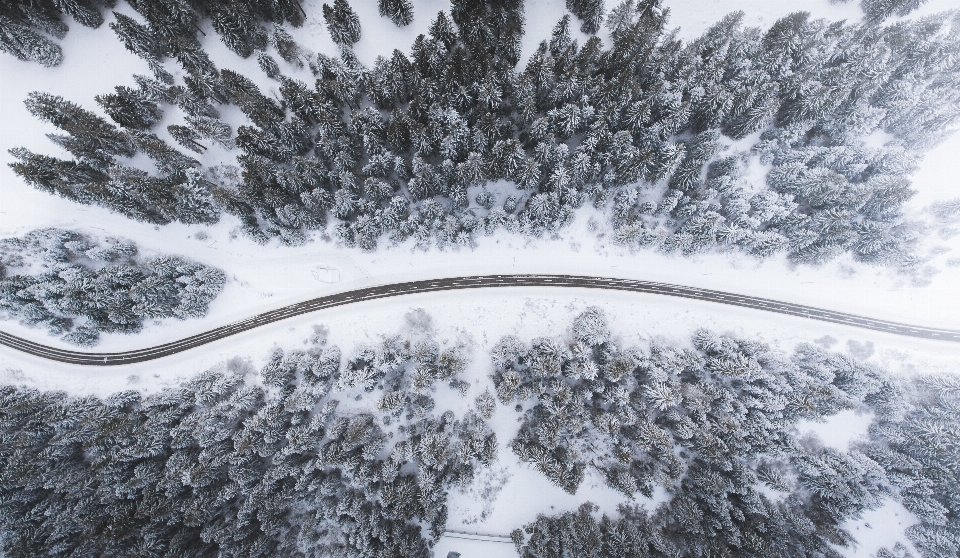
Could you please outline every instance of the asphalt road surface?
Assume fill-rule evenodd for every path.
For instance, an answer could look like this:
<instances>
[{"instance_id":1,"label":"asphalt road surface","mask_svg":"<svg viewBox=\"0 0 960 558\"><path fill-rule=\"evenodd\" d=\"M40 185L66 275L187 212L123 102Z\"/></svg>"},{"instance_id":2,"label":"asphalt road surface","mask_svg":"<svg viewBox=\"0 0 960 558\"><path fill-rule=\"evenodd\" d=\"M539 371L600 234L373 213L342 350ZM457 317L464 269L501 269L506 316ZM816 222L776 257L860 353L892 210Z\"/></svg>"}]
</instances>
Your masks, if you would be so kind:
<instances>
[{"instance_id":1,"label":"asphalt road surface","mask_svg":"<svg viewBox=\"0 0 960 558\"><path fill-rule=\"evenodd\" d=\"M485 535L446 530L444 531L443 537L458 539L492 543L501 543L513 545L514 543L510 537L495 535Z\"/></svg>"},{"instance_id":2,"label":"asphalt road surface","mask_svg":"<svg viewBox=\"0 0 960 558\"><path fill-rule=\"evenodd\" d=\"M364 288L317 298L260 314L256 316L176 341L140 350L112 353L96 353L56 349L0 331L0 344L36 356L65 363L98 366L122 365L153 360L198 347L217 340L264 325L319 310L364 301L409 294L466 289L502 287L569 287L627 291L687 298L818 320L913 337L945 341L960 342L960 331L916 326L761 298L692 287L645 281L596 277L557 275L487 275L417 281Z\"/></svg>"}]
</instances>

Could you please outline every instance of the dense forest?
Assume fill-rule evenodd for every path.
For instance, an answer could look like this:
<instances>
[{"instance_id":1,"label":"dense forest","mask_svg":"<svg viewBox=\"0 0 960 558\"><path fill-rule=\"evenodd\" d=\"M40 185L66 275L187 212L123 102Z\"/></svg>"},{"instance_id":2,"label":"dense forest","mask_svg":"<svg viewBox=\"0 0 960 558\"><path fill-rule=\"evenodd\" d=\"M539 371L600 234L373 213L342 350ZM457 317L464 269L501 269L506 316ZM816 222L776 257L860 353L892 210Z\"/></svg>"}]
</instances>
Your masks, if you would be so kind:
<instances>
[{"instance_id":1,"label":"dense forest","mask_svg":"<svg viewBox=\"0 0 960 558\"><path fill-rule=\"evenodd\" d=\"M575 319L569 331L527 343L506 336L492 349L490 365L496 396L487 389L470 402L465 396L484 387L466 382L469 347L440 344L426 328L356 348L346 360L320 327L303 350L274 350L259 373L238 357L181 385L149 396L131 390L102 399L7 386L0 389L0 544L8 556L260 556L425 557L446 528L449 491L469 485L478 471L498 461L498 440L486 421L496 413L518 413L519 427L508 448L564 490L574 493L589 474L624 494L618 514L597 518L592 504L537 520L512 533L522 557L667 557L726 556L840 557L839 549L856 543L846 523L890 500L900 502L920 520L905 533L922 558L955 556L960 546L960 385L952 375L899 378L847 356L804 344L787 356L761 343L698 331L690 344L653 344L648 350L618 347L602 312L591 308ZM842 452L798 431L799 420L824 421L844 409L872 414L869 433ZM666 490L666 499L654 509L643 507L655 490ZM881 551L879 558L911 556L905 545Z\"/></svg>"},{"instance_id":2,"label":"dense forest","mask_svg":"<svg viewBox=\"0 0 960 558\"><path fill-rule=\"evenodd\" d=\"M278 556L427 558L430 544L445 531L447 490L470 482L475 470L496 460L497 440L478 413L433 412L438 383L457 391L465 358L458 346L442 347L428 336L390 337L377 346L361 349L343 364L339 348L328 345L321 332L304 351L275 351L258 374L238 358L179 387L148 396L126 391L105 399L0 387L0 546L10 558L44 556ZM379 402L356 408L363 396Z\"/></svg>"},{"instance_id":3,"label":"dense forest","mask_svg":"<svg viewBox=\"0 0 960 558\"><path fill-rule=\"evenodd\" d=\"M194 38L200 29L198 24L208 20L225 43L251 49L265 45L265 34L259 29L261 22L289 23L298 27L306 18L299 0L270 0L266 1L244 0L132 0L127 3L152 24L152 33L166 41L175 42ZM99 28L104 22L103 10L117 7L117 0L7 0L0 4L0 49L22 60L31 60L49 67L62 63L63 51L54 39L61 39L69 32L68 18L86 27ZM126 21L118 17L117 25L124 25Z\"/></svg>"},{"instance_id":4,"label":"dense forest","mask_svg":"<svg viewBox=\"0 0 960 558\"><path fill-rule=\"evenodd\" d=\"M800 345L789 358L760 343L697 331L690 349L653 343L648 351L616 346L602 313L590 309L573 322L571 339L539 338L527 345L512 337L503 338L492 351L496 389L500 401L523 410L523 420L511 450L563 489L574 494L587 473L596 475L638 504L623 504L618 517L594 518L592 504L555 516L545 516L512 534L521 555L528 558L641 556L840 557L837 546L850 546L856 540L843 524L893 497L920 519L906 534L924 558L955 556L960 548L960 384L951 376L925 377L913 382L896 380L877 368L812 345ZM868 440L858 442L846 453L825 446L816 439L796 435L799 420L823 420L846 408L875 414ZM649 498L658 486L666 490L669 499L654 510L644 509L642 496Z\"/></svg>"},{"instance_id":5,"label":"dense forest","mask_svg":"<svg viewBox=\"0 0 960 558\"><path fill-rule=\"evenodd\" d=\"M246 0L177 0L163 3L146 0L135 0L128 3L162 33L171 39L196 37L193 31L201 31L199 25L208 21L226 45L244 57L265 46L267 37L260 23L288 23L299 28L307 18L299 0L272 0L265 2ZM104 23L103 11L117 6L116 0L9 0L0 5L0 49L22 60L36 62L50 67L62 63L63 51L54 39L63 39L69 30L66 18L87 27L98 28ZM859 0L867 21L878 22L893 16L906 16L927 0ZM566 8L580 20L583 33L596 34L604 17L602 0L566 0ZM324 20L338 22L330 30L333 37L340 39L353 36L335 34L341 30L354 28L359 39L359 23L353 23L347 3L343 0L336 0L333 7L324 4ZM414 12L411 0L377 0L379 13L402 27L413 22Z\"/></svg>"},{"instance_id":6,"label":"dense forest","mask_svg":"<svg viewBox=\"0 0 960 558\"><path fill-rule=\"evenodd\" d=\"M219 295L225 282L225 275L221 270L168 255L142 259L135 244L121 239L109 238L102 243L78 232L52 228L31 231L22 236L0 240L0 314L29 325L42 327L70 343L83 346L95 345L103 332L137 333L141 330L145 320L175 317L181 319L201 317L207 313L209 303Z\"/></svg>"},{"instance_id":7,"label":"dense forest","mask_svg":"<svg viewBox=\"0 0 960 558\"><path fill-rule=\"evenodd\" d=\"M95 97L97 112L54 92L33 92L25 110L60 131L47 136L67 157L12 148L10 167L24 182L42 191L156 225L212 225L227 217L255 242L294 246L325 236L367 251L389 244L455 250L501 230L536 238L559 233L587 203L601 211L607 222L595 230L625 247L683 254L728 250L815 265L839 257L902 269L918 266L918 234L953 231L960 218L958 200L931 206L927 229L905 216L904 205L915 193L909 179L924 153L947 137L960 118L960 11L902 20L925 0L861 0L862 22L830 22L798 11L763 29L746 26L743 12L732 13L692 41L680 41L662 0L569 0L551 35L524 58L524 0L451 0L448 11L421 14L409 0L377 0L376 13L400 28L427 17L429 31L366 67L352 49L367 36L354 2L335 0L316 7L338 54L317 54L290 34L309 20L299 0L34 0L0 1L0 49L21 60L55 68L69 55L59 45L73 23L102 30L146 63L149 73ZM321 327L296 350L275 348L258 371L243 354L172 387L96 397L0 385L0 554L7 556L263 556L427 558L447 527L450 500L496 463L530 468L570 495L593 483L613 489L623 501L616 513L601 514L594 504L542 514L510 534L523 558L836 557L859 542L849 526L866 512L896 501L915 516L902 544L879 551L875 558L960 557L960 383L954 374L896 376L852 356L801 343L789 355L758 341L698 330L688 341L655 339L645 348L623 346L601 310L590 307L569 324L528 341L504 335L478 363L470 346L441 342L421 312L408 315L408 331L341 353ZM141 331L148 320L201 318L225 286L223 271L173 255L143 256L132 242L48 227L0 241L0 316L45 329L73 345L92 346L102 333ZM870 416L869 431L841 451L800 430L803 423L828 421L844 410ZM212 59L205 46L219 39L237 59ZM255 61L258 75L245 75L226 66L245 58Z\"/></svg>"},{"instance_id":8,"label":"dense forest","mask_svg":"<svg viewBox=\"0 0 960 558\"><path fill-rule=\"evenodd\" d=\"M500 228L537 237L567 225L577 208L589 202L604 210L617 243L690 254L708 250L739 250L761 257L784 252L795 262L820 263L844 253L864 262L911 267L919 262L911 247L919 229L904 219L903 205L913 194L908 177L924 152L944 138L960 114L960 17L954 12L887 25L886 16L907 13L920 2L864 1L864 23L828 22L795 12L763 30L742 25L743 13L732 13L695 40L684 44L669 29L669 11L657 0L627 1L602 14L602 2L570 0L567 14L521 68L519 64L524 15L522 0L455 1L405 53L398 49L369 68L359 63L351 47L362 35L359 17L346 0L323 6L323 19L341 55L315 54L295 41L280 23L301 24L298 5L276 2L261 10L230 9L243 3L131 2L142 21L118 13L111 28L127 48L148 62L155 76L136 76L137 88L120 86L96 99L113 123L58 96L37 92L26 102L29 111L66 132L50 137L75 157L67 161L15 148L13 169L31 185L82 203L102 205L136 219L157 223L210 223L226 212L240 218L244 232L261 242L304 243L312 230L330 228L339 242L371 250L384 241L464 247ZM198 40L199 24L209 19L226 46L240 57L255 56L278 92L263 91L248 77L214 64ZM213 145L236 150L237 173L202 165L203 153ZM416 15L408 1L379 1L379 13L404 26ZM570 36L576 21L584 32L609 31L609 45L595 35L581 45ZM153 131L165 111L175 107L184 123ZM128 165L129 156L142 153L156 166L149 172ZM244 122L224 122L220 107L239 106ZM300 68L310 68L312 84L286 76ZM174 63L184 70L180 84L168 68Z\"/></svg>"}]
</instances>

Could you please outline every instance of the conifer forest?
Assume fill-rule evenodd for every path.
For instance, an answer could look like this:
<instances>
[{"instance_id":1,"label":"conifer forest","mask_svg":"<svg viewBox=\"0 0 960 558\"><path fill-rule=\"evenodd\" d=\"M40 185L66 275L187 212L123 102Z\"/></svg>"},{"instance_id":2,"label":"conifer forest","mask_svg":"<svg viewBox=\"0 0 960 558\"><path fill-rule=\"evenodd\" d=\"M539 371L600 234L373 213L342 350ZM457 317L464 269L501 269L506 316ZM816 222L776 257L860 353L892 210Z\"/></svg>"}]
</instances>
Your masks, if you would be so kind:
<instances>
[{"instance_id":1,"label":"conifer forest","mask_svg":"<svg viewBox=\"0 0 960 558\"><path fill-rule=\"evenodd\" d=\"M0 11L0 557L626 558L960 558L960 189L960 4L953 0L801 0L796 7L741 0L3 0ZM643 293L576 285L584 277L644 282ZM523 287L495 282L523 276Z\"/></svg>"}]
</instances>

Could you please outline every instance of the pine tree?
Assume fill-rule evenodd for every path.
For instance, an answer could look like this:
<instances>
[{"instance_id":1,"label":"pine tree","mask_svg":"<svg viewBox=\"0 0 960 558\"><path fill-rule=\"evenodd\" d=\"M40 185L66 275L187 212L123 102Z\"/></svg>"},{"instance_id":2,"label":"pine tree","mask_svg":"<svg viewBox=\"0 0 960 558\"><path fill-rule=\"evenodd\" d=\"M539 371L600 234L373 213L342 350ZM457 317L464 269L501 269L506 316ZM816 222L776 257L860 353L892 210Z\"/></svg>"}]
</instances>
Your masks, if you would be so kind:
<instances>
[{"instance_id":1,"label":"pine tree","mask_svg":"<svg viewBox=\"0 0 960 558\"><path fill-rule=\"evenodd\" d=\"M359 19L357 15L350 6L347 0L335 0L333 7L331 7L327 4L323 4L323 16L328 30L333 41L339 45L346 47L350 46L360 40L361 32Z\"/></svg>"},{"instance_id":2,"label":"pine tree","mask_svg":"<svg viewBox=\"0 0 960 558\"><path fill-rule=\"evenodd\" d=\"M83 0L66 0L55 3L58 8L82 25L92 28L96 28L103 24L103 17L99 10L100 6L110 4L106 2Z\"/></svg>"},{"instance_id":3,"label":"pine tree","mask_svg":"<svg viewBox=\"0 0 960 558\"><path fill-rule=\"evenodd\" d=\"M110 27L122 42L127 50L145 60L158 80L168 84L173 84L173 77L161 64L162 59L168 54L169 50L167 43L157 36L149 26L141 24L132 18L123 14L114 12L115 21L110 23Z\"/></svg>"},{"instance_id":4,"label":"pine tree","mask_svg":"<svg viewBox=\"0 0 960 558\"><path fill-rule=\"evenodd\" d=\"M156 102L148 93L123 86L115 86L116 94L97 95L95 99L111 119L122 127L133 130L147 130L153 127L162 117L162 113Z\"/></svg>"},{"instance_id":5,"label":"pine tree","mask_svg":"<svg viewBox=\"0 0 960 558\"><path fill-rule=\"evenodd\" d=\"M196 22L198 14L194 11L186 0L169 0L161 3L155 0L137 0L131 5L146 21L157 37L168 45L178 41L196 42L195 34L198 29Z\"/></svg>"},{"instance_id":6,"label":"pine tree","mask_svg":"<svg viewBox=\"0 0 960 558\"><path fill-rule=\"evenodd\" d=\"M64 57L61 47L29 27L18 23L0 13L0 49L9 53L21 60L31 60L50 67L59 65Z\"/></svg>"},{"instance_id":7,"label":"pine tree","mask_svg":"<svg viewBox=\"0 0 960 558\"><path fill-rule=\"evenodd\" d=\"M212 28L216 31L227 48L244 58L249 58L255 51L265 49L267 42L267 34L260 25L256 13L251 11L246 3L239 1L216 2L216 7L211 17Z\"/></svg>"},{"instance_id":8,"label":"pine tree","mask_svg":"<svg viewBox=\"0 0 960 558\"><path fill-rule=\"evenodd\" d=\"M98 150L110 155L133 156L133 147L128 137L100 117L60 97L46 93L32 92L24 102L29 112L39 119L49 122L58 128L67 132L76 141L81 153L95 154Z\"/></svg>"},{"instance_id":9,"label":"pine tree","mask_svg":"<svg viewBox=\"0 0 960 558\"><path fill-rule=\"evenodd\" d=\"M581 31L587 34L595 34L599 31L603 18L603 0L566 0L566 8L575 16L581 20Z\"/></svg>"},{"instance_id":10,"label":"pine tree","mask_svg":"<svg viewBox=\"0 0 960 558\"><path fill-rule=\"evenodd\" d=\"M868 22L875 23L879 23L888 18L894 16L906 16L912 11L920 7L927 0L861 0L861 6Z\"/></svg>"},{"instance_id":11,"label":"pine tree","mask_svg":"<svg viewBox=\"0 0 960 558\"><path fill-rule=\"evenodd\" d=\"M128 48L147 59L160 81L173 82L160 60L173 53L188 72L183 86L140 85L149 103L174 102L188 114L189 129L176 132L188 149L201 149L201 138L231 147L230 130L219 119L215 104L236 103L255 126L238 130L238 145L250 154L270 159L278 177L252 180L244 195L246 206L262 208L257 224L294 239L292 223L307 223L305 216L324 204L290 172L293 159L314 149L323 166L323 191L348 188L358 197L341 231L368 244L380 232L469 245L471 235L500 225L539 235L567 222L572 209L589 199L600 209L607 205L618 241L691 253L722 245L762 257L785 249L795 261L820 262L845 252L861 261L887 265L915 265L900 206L909 194L905 186L890 185L908 172L915 153L938 141L956 118L953 67L918 63L932 57L947 60L955 53L947 23L931 20L885 28L871 24L832 24L798 13L784 18L762 33L742 28L742 16L733 13L687 44L666 33L669 12L657 0L625 1L604 16L601 2L569 0L568 7L588 32L605 18L613 40L607 51L596 37L579 46L571 37L567 16L519 72L515 67L524 14L515 0L482 4L456 1L433 21L428 34L416 40L409 59L399 51L365 69L349 48L338 58L319 56L309 64L317 78L316 87L283 78L277 62L261 51L258 59L267 73L279 81L283 102L276 102L230 71L217 72L196 41L197 22L208 16L225 41L244 56L265 45L265 21L275 24L268 36L283 58L296 66L304 62L303 52L279 25L303 20L296 0L251 4L243 0L225 0L204 4L139 0L133 4L143 22L119 14L113 27ZM736 140L764 131L748 153L774 165L766 188L755 200L729 176L715 189L702 172L719 158L698 136L715 130ZM106 200L103 191L54 178L57 173L109 169L116 154L99 146L90 135L53 136L52 140L76 156L79 167L43 173L34 165L29 172L49 187ZM535 191L512 220L505 212L469 215L467 188L503 178ZM38 1L0 15L20 25L59 37L65 32L58 7ZM435 218L384 216L390 189L416 201L436 196L446 210ZM100 97L126 126L147 130L153 118L145 103L130 101L130 91ZM359 19L346 2L334 2L324 10L328 26L338 42L347 46L359 38ZM875 154L863 152L858 139L879 129L895 135L908 152L885 146ZM628 194L637 182L654 183L667 180L665 196ZM408 3L383 1L378 6L387 16L409 8ZM914 3L882 2L886 11L911 8ZM391 112L373 123L368 106ZM372 177L371 193L361 186Z\"/></svg>"},{"instance_id":12,"label":"pine tree","mask_svg":"<svg viewBox=\"0 0 960 558\"><path fill-rule=\"evenodd\" d=\"M265 52L260 51L257 55L258 64L267 76L272 79L279 79L282 75L278 64L274 58Z\"/></svg>"},{"instance_id":13,"label":"pine tree","mask_svg":"<svg viewBox=\"0 0 960 558\"><path fill-rule=\"evenodd\" d=\"M11 168L29 184L43 191L61 196L67 199L89 204L92 200L90 193L86 192L83 186L89 183L101 183L110 179L103 170L93 167L88 164L62 160L52 157L33 153L23 148L17 148L9 150L19 161L10 164Z\"/></svg>"},{"instance_id":14,"label":"pine tree","mask_svg":"<svg viewBox=\"0 0 960 558\"><path fill-rule=\"evenodd\" d=\"M402 27L410 24L413 20L413 6L409 0L378 0L378 6L380 15L391 19L397 26Z\"/></svg>"},{"instance_id":15,"label":"pine tree","mask_svg":"<svg viewBox=\"0 0 960 558\"><path fill-rule=\"evenodd\" d=\"M170 125L166 128L176 142L185 148L198 153L203 153L207 148L198 141L200 137L196 130L190 127L181 125Z\"/></svg>"},{"instance_id":16,"label":"pine tree","mask_svg":"<svg viewBox=\"0 0 960 558\"><path fill-rule=\"evenodd\" d=\"M168 43L170 52L187 72L193 76L216 75L218 71L203 48L194 39L175 38Z\"/></svg>"},{"instance_id":17,"label":"pine tree","mask_svg":"<svg viewBox=\"0 0 960 558\"><path fill-rule=\"evenodd\" d=\"M186 119L197 135L218 144L227 149L232 149L234 146L231 128L226 123L221 120L207 116L201 116L197 117L187 117Z\"/></svg>"},{"instance_id":18,"label":"pine tree","mask_svg":"<svg viewBox=\"0 0 960 558\"><path fill-rule=\"evenodd\" d=\"M182 223L211 224L216 223L219 219L220 213L214 202L210 191L213 185L203 178L202 172L195 168L189 168L183 171L187 179L176 186L174 193L176 200L174 219Z\"/></svg>"},{"instance_id":19,"label":"pine tree","mask_svg":"<svg viewBox=\"0 0 960 558\"><path fill-rule=\"evenodd\" d=\"M453 24L445 12L439 11L429 29L429 34L431 38L439 42L447 50L451 49L457 39L456 31Z\"/></svg>"},{"instance_id":20,"label":"pine tree","mask_svg":"<svg viewBox=\"0 0 960 558\"><path fill-rule=\"evenodd\" d=\"M301 50L290 34L285 31L281 26L275 25L271 38L271 42L285 61L298 68L303 66L301 59Z\"/></svg>"},{"instance_id":21,"label":"pine tree","mask_svg":"<svg viewBox=\"0 0 960 558\"><path fill-rule=\"evenodd\" d=\"M68 27L63 21L63 15L68 15L83 26L94 28L99 27L104 20L100 10L104 7L112 7L112 3L106 0L40 0L30 1L14 0L0 5L0 49L9 53L22 60L32 60L47 66L59 65L63 55L61 48L45 34L62 40L68 31Z\"/></svg>"},{"instance_id":22,"label":"pine tree","mask_svg":"<svg viewBox=\"0 0 960 558\"><path fill-rule=\"evenodd\" d=\"M216 269L166 256L146 262L138 260L136 245L112 238L105 246L79 233L56 229L44 229L29 232L21 238L3 239L0 243L0 260L14 275L0 279L0 306L13 317L33 325L42 325L51 333L61 335L65 341L85 346L95 344L101 332L117 332L134 333L140 329L144 318L199 317L206 313L208 305L223 289L224 274ZM38 262L45 272L30 274L19 274ZM20 259L15 261L4 256L10 248L18 249Z\"/></svg>"},{"instance_id":23,"label":"pine tree","mask_svg":"<svg viewBox=\"0 0 960 558\"><path fill-rule=\"evenodd\" d=\"M182 177L186 169L200 166L199 162L170 147L167 143L154 134L142 132L131 134L138 151L149 157L160 172L165 176Z\"/></svg>"}]
</instances>

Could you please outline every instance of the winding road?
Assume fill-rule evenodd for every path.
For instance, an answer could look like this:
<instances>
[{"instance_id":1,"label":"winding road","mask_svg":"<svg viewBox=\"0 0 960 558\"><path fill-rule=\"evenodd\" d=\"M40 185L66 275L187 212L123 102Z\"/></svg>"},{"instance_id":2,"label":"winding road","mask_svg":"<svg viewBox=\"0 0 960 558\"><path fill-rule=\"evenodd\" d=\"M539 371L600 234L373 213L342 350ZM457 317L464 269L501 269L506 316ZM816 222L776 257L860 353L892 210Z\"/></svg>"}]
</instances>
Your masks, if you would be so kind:
<instances>
[{"instance_id":1,"label":"winding road","mask_svg":"<svg viewBox=\"0 0 960 558\"><path fill-rule=\"evenodd\" d=\"M468 289L503 287L567 287L625 291L688 298L841 324L906 336L945 341L960 342L960 331L916 326L762 298L671 284L636 280L582 276L554 275L486 275L426 280L363 288L313 299L263 313L250 318L176 341L140 350L112 353L98 353L67 350L50 347L0 331L0 344L36 356L64 363L95 366L106 366L138 363L165 357L268 324L315 311L358 302L410 294Z\"/></svg>"}]
</instances>

